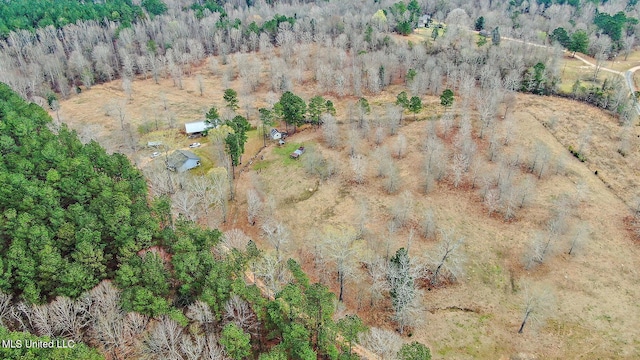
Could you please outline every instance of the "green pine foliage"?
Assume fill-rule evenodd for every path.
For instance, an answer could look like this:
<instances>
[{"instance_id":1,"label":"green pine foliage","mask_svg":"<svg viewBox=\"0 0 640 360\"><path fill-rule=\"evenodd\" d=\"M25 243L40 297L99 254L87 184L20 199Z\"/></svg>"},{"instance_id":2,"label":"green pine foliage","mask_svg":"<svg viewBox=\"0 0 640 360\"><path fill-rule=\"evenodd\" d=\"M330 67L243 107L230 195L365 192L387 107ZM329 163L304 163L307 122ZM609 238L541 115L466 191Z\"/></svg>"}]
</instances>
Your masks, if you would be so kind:
<instances>
[{"instance_id":1,"label":"green pine foliage","mask_svg":"<svg viewBox=\"0 0 640 360\"><path fill-rule=\"evenodd\" d=\"M319 356L334 359L338 357L341 352L348 353L351 345L355 340L350 336L347 343L341 344L336 341L338 326L333 320L336 303L336 297L326 286L319 283L310 284L308 277L302 272L298 264L290 259L287 264L295 280L287 285L276 295L275 299L266 304L266 327L269 332L269 338L278 342L277 350L271 355L265 356L266 359L278 359L281 352L285 353L289 359L315 359Z\"/></svg>"},{"instance_id":2,"label":"green pine foliage","mask_svg":"<svg viewBox=\"0 0 640 360\"><path fill-rule=\"evenodd\" d=\"M403 2L397 2L384 11L385 15L391 15L396 18L397 22L395 31L402 35L408 35L412 33L421 14L421 10L420 6L416 0L411 0L408 5Z\"/></svg>"},{"instance_id":3,"label":"green pine foliage","mask_svg":"<svg viewBox=\"0 0 640 360\"><path fill-rule=\"evenodd\" d=\"M232 128L234 132L229 134L225 139L227 153L231 156L232 164L234 167L239 165L241 157L245 150L245 145L248 138L247 131L249 131L251 127L246 118L239 115L236 115L233 119L225 122L225 124Z\"/></svg>"},{"instance_id":4,"label":"green pine foliage","mask_svg":"<svg viewBox=\"0 0 640 360\"><path fill-rule=\"evenodd\" d=\"M628 28L631 28L638 23L638 20L632 17L627 17L623 11L620 11L613 16L609 14L596 11L596 13L593 21L596 26L601 29L603 33L608 35L611 39L613 43L612 47L616 50L622 49L622 42L624 34Z\"/></svg>"},{"instance_id":5,"label":"green pine foliage","mask_svg":"<svg viewBox=\"0 0 640 360\"><path fill-rule=\"evenodd\" d=\"M0 259L1 263L0 290L20 296L29 302L38 303L59 295L74 297L96 285L99 281L112 276L119 264L135 256L137 251L154 244L160 225L147 204L147 185L141 173L133 167L125 156L120 154L109 155L95 142L83 145L74 132L63 126L55 134L51 129L51 119L43 109L34 104L27 104L5 85L0 84L0 222Z\"/></svg>"},{"instance_id":6,"label":"green pine foliage","mask_svg":"<svg viewBox=\"0 0 640 360\"><path fill-rule=\"evenodd\" d=\"M57 28L83 20L92 20L101 21L105 20L115 21L127 26L139 19L145 17L142 7L133 4L132 0L117 0L103 1L91 0L87 1L67 0L13 0L11 1L0 1L0 38L6 38L10 31L21 30L32 30L49 26L53 26ZM151 13L166 12L166 5L158 0L143 0L143 6ZM164 5L164 11L162 11L162 5Z\"/></svg>"},{"instance_id":7,"label":"green pine foliage","mask_svg":"<svg viewBox=\"0 0 640 360\"><path fill-rule=\"evenodd\" d=\"M250 335L244 332L243 330L233 323L228 323L221 332L220 344L224 347L226 352L230 357L231 359L240 360L247 358L250 354L251 347L250 342Z\"/></svg>"},{"instance_id":8,"label":"green pine foliage","mask_svg":"<svg viewBox=\"0 0 640 360\"><path fill-rule=\"evenodd\" d=\"M141 5L148 13L154 16L160 15L165 13L168 9L166 4L160 0L142 0Z\"/></svg>"},{"instance_id":9,"label":"green pine foliage","mask_svg":"<svg viewBox=\"0 0 640 360\"><path fill-rule=\"evenodd\" d=\"M230 88L229 88L224 91L223 98L225 100L227 108L228 108L233 111L235 111L239 108L239 104L238 95L236 91Z\"/></svg>"},{"instance_id":10,"label":"green pine foliage","mask_svg":"<svg viewBox=\"0 0 640 360\"><path fill-rule=\"evenodd\" d=\"M294 132L296 127L302 125L304 122L307 111L307 106L304 100L300 97L289 91L283 93L279 102L274 105L274 109L278 115L280 117L289 125L294 126Z\"/></svg>"},{"instance_id":11,"label":"green pine foliage","mask_svg":"<svg viewBox=\"0 0 640 360\"><path fill-rule=\"evenodd\" d=\"M561 44L563 47L567 48L569 47L571 43L571 39L567 32L564 28L560 27L554 29L550 37L553 42L557 42Z\"/></svg>"},{"instance_id":12,"label":"green pine foliage","mask_svg":"<svg viewBox=\"0 0 640 360\"><path fill-rule=\"evenodd\" d=\"M556 84L559 80L547 74L546 67L543 63L537 63L536 65L526 70L523 75L522 86L521 91L528 92L540 95L546 95L554 93Z\"/></svg>"},{"instance_id":13,"label":"green pine foliage","mask_svg":"<svg viewBox=\"0 0 640 360\"><path fill-rule=\"evenodd\" d=\"M401 106L404 110L408 109L410 104L408 96L406 92L407 91L403 91L399 93L396 98L396 105Z\"/></svg>"},{"instance_id":14,"label":"green pine foliage","mask_svg":"<svg viewBox=\"0 0 640 360\"><path fill-rule=\"evenodd\" d=\"M440 98L441 102L441 105L447 108L452 106L454 101L454 92L450 89L445 89L441 95Z\"/></svg>"}]
</instances>

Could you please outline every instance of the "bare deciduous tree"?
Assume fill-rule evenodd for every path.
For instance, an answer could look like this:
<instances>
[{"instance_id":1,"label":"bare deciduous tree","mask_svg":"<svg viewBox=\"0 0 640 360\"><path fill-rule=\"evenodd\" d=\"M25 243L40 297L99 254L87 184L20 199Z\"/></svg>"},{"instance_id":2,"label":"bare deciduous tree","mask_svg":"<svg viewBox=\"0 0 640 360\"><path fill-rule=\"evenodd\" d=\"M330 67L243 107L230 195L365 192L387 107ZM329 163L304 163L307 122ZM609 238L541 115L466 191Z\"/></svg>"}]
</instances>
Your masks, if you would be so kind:
<instances>
[{"instance_id":1,"label":"bare deciduous tree","mask_svg":"<svg viewBox=\"0 0 640 360\"><path fill-rule=\"evenodd\" d=\"M369 288L370 298L370 305L373 306L383 299L383 295L389 288L387 279L388 271L387 261L382 256L375 255L372 259L365 261L367 274L371 280L371 284Z\"/></svg>"},{"instance_id":2,"label":"bare deciduous tree","mask_svg":"<svg viewBox=\"0 0 640 360\"><path fill-rule=\"evenodd\" d=\"M122 100L118 101L113 100L109 104L105 106L105 110L108 117L109 116L116 117L119 121L121 126L121 130L124 130L127 117L126 101Z\"/></svg>"},{"instance_id":3,"label":"bare deciduous tree","mask_svg":"<svg viewBox=\"0 0 640 360\"><path fill-rule=\"evenodd\" d=\"M340 132L335 119L331 114L326 113L321 115L321 120L323 124L323 134L325 141L330 148L334 148L339 145L340 136Z\"/></svg>"},{"instance_id":4,"label":"bare deciduous tree","mask_svg":"<svg viewBox=\"0 0 640 360\"><path fill-rule=\"evenodd\" d=\"M262 231L265 236L267 240L274 248L276 252L276 257L278 262L282 261L283 253L285 252L290 240L290 234L287 228L282 222L277 220L273 218L268 218L270 219L266 219L261 227Z\"/></svg>"},{"instance_id":5,"label":"bare deciduous tree","mask_svg":"<svg viewBox=\"0 0 640 360\"><path fill-rule=\"evenodd\" d=\"M566 228L566 215L558 212L549 219L546 225L547 228L545 232L536 232L531 240L529 249L525 256L525 264L528 269L532 268L539 264L542 264L552 254L555 249L554 245Z\"/></svg>"},{"instance_id":6,"label":"bare deciduous tree","mask_svg":"<svg viewBox=\"0 0 640 360\"><path fill-rule=\"evenodd\" d=\"M207 332L211 331L216 321L216 318L208 304L202 301L198 300L193 303L194 304L189 305L186 312L186 316L190 319L197 322L202 326L204 331Z\"/></svg>"},{"instance_id":7,"label":"bare deciduous tree","mask_svg":"<svg viewBox=\"0 0 640 360\"><path fill-rule=\"evenodd\" d=\"M523 333L525 327L528 322L539 322L543 320L553 308L554 304L554 298L550 289L542 285L527 283L522 284L523 289L522 294L524 302L523 307L522 321L518 331L518 333Z\"/></svg>"},{"instance_id":8,"label":"bare deciduous tree","mask_svg":"<svg viewBox=\"0 0 640 360\"><path fill-rule=\"evenodd\" d=\"M499 195L499 191L496 189L488 189L484 197L484 204L488 211L488 215L490 216L499 209L500 199Z\"/></svg>"},{"instance_id":9,"label":"bare deciduous tree","mask_svg":"<svg viewBox=\"0 0 640 360\"><path fill-rule=\"evenodd\" d=\"M389 131L389 135L395 135L397 132L400 125L402 121L403 113L404 109L400 106L392 104L389 104L386 108L386 112L387 120L385 123Z\"/></svg>"},{"instance_id":10,"label":"bare deciduous tree","mask_svg":"<svg viewBox=\"0 0 640 360\"><path fill-rule=\"evenodd\" d=\"M234 228L224 232L222 238L222 243L228 250L235 249L242 251L245 249L250 239L248 235L244 233L241 229Z\"/></svg>"},{"instance_id":11,"label":"bare deciduous tree","mask_svg":"<svg viewBox=\"0 0 640 360\"><path fill-rule=\"evenodd\" d=\"M381 177L387 176L389 169L393 165L393 160L390 154L388 149L385 147L381 147L383 148L378 148L374 150L372 158L377 159L376 176Z\"/></svg>"},{"instance_id":12,"label":"bare deciduous tree","mask_svg":"<svg viewBox=\"0 0 640 360\"><path fill-rule=\"evenodd\" d=\"M383 143L386 137L387 133L384 127L380 126L376 128L375 132L375 136L374 140L376 145L379 146Z\"/></svg>"},{"instance_id":13,"label":"bare deciduous tree","mask_svg":"<svg viewBox=\"0 0 640 360\"><path fill-rule=\"evenodd\" d=\"M149 356L157 358L179 359L181 358L180 349L180 343L182 338L183 330L178 323L167 316L162 316L157 323L144 343L143 348L143 352Z\"/></svg>"},{"instance_id":14,"label":"bare deciduous tree","mask_svg":"<svg viewBox=\"0 0 640 360\"><path fill-rule=\"evenodd\" d=\"M400 228L406 224L410 216L413 212L413 195L408 191L404 191L401 195L396 198L390 209L390 214L394 223L396 228Z\"/></svg>"},{"instance_id":15,"label":"bare deciduous tree","mask_svg":"<svg viewBox=\"0 0 640 360\"><path fill-rule=\"evenodd\" d=\"M230 174L225 168L217 168L209 174L210 180L210 188L208 195L212 205L220 210L223 218L223 222L226 222L228 213L228 204L227 199L229 198L232 191L233 185L230 180ZM225 156L225 161L229 158Z\"/></svg>"},{"instance_id":16,"label":"bare deciduous tree","mask_svg":"<svg viewBox=\"0 0 640 360\"><path fill-rule=\"evenodd\" d=\"M122 88L127 97L127 100L130 102L132 99L132 80L128 78L124 78L122 81Z\"/></svg>"},{"instance_id":17,"label":"bare deciduous tree","mask_svg":"<svg viewBox=\"0 0 640 360\"><path fill-rule=\"evenodd\" d=\"M41 305L33 305L30 310L30 315L32 316L27 316L33 328L38 335L43 336L47 336L52 337L55 335L54 330L54 322L52 318L53 317L47 304Z\"/></svg>"},{"instance_id":18,"label":"bare deciduous tree","mask_svg":"<svg viewBox=\"0 0 640 360\"><path fill-rule=\"evenodd\" d=\"M84 331L90 322L89 314L88 310L90 305L90 298L86 296L73 300L69 298L59 296L54 301L49 304L50 311L53 321L53 325L56 335L72 339L78 342L82 340Z\"/></svg>"},{"instance_id":19,"label":"bare deciduous tree","mask_svg":"<svg viewBox=\"0 0 640 360\"><path fill-rule=\"evenodd\" d=\"M406 138L403 134L399 134L394 145L394 155L398 158L402 158L406 155L407 147L407 142Z\"/></svg>"},{"instance_id":20,"label":"bare deciduous tree","mask_svg":"<svg viewBox=\"0 0 640 360\"><path fill-rule=\"evenodd\" d=\"M258 331L258 327L259 323L256 315L247 301L234 294L225 304L224 311L224 321L227 323L233 323L235 324L244 331L255 336Z\"/></svg>"},{"instance_id":21,"label":"bare deciduous tree","mask_svg":"<svg viewBox=\"0 0 640 360\"><path fill-rule=\"evenodd\" d=\"M12 295L10 294L6 294L2 292L0 292L0 326L5 326L6 328L6 322L9 318L10 315L12 311L11 301L12 299Z\"/></svg>"},{"instance_id":22,"label":"bare deciduous tree","mask_svg":"<svg viewBox=\"0 0 640 360\"><path fill-rule=\"evenodd\" d=\"M334 263L337 275L337 279L339 287L339 293L338 300L342 302L344 299L345 285L357 275L357 265L356 256L360 250L355 229L348 227L328 227L323 230L320 251L324 258Z\"/></svg>"},{"instance_id":23,"label":"bare deciduous tree","mask_svg":"<svg viewBox=\"0 0 640 360\"><path fill-rule=\"evenodd\" d=\"M397 192L401 187L401 178L398 167L392 162L388 170L385 178L383 182L383 185L388 194L392 194Z\"/></svg>"},{"instance_id":24,"label":"bare deciduous tree","mask_svg":"<svg viewBox=\"0 0 640 360\"><path fill-rule=\"evenodd\" d=\"M204 85L204 81L202 75L198 74L196 77L196 87L201 97L203 96L204 90L205 89Z\"/></svg>"},{"instance_id":25,"label":"bare deciduous tree","mask_svg":"<svg viewBox=\"0 0 640 360\"><path fill-rule=\"evenodd\" d=\"M455 188L459 187L459 186L462 181L462 177L465 172L469 167L469 159L464 153L458 153L454 155L451 167L451 173L453 177L453 181Z\"/></svg>"},{"instance_id":26,"label":"bare deciduous tree","mask_svg":"<svg viewBox=\"0 0 640 360\"><path fill-rule=\"evenodd\" d=\"M481 127L480 129L479 136L482 140L486 132L493 133L493 129L495 121L495 117L497 112L498 103L498 99L496 95L489 93L478 93L477 103L480 116Z\"/></svg>"},{"instance_id":27,"label":"bare deciduous tree","mask_svg":"<svg viewBox=\"0 0 640 360\"><path fill-rule=\"evenodd\" d=\"M197 360L203 358L203 354L205 350L205 339L202 335L198 335L192 336L188 334L183 334L179 346L180 350L186 360Z\"/></svg>"},{"instance_id":28,"label":"bare deciduous tree","mask_svg":"<svg viewBox=\"0 0 640 360\"><path fill-rule=\"evenodd\" d=\"M197 210L198 201L192 192L184 189L176 192L172 197L172 204L176 211L187 219L191 221L195 221L199 212ZM166 176L159 176L159 180L164 180Z\"/></svg>"},{"instance_id":29,"label":"bare deciduous tree","mask_svg":"<svg viewBox=\"0 0 640 360\"><path fill-rule=\"evenodd\" d=\"M547 169L548 165L551 155L550 151L546 144L541 142L537 142L534 149L534 153L531 160L530 159L529 171L536 174L540 179L544 173Z\"/></svg>"},{"instance_id":30,"label":"bare deciduous tree","mask_svg":"<svg viewBox=\"0 0 640 360\"><path fill-rule=\"evenodd\" d=\"M589 227L586 222L582 222L577 225L572 236L570 240L568 254L571 255L575 255L575 253L585 246L589 239Z\"/></svg>"},{"instance_id":31,"label":"bare deciduous tree","mask_svg":"<svg viewBox=\"0 0 640 360\"><path fill-rule=\"evenodd\" d=\"M217 339L213 333L211 333L206 336L205 346L205 354L203 359L210 360L224 360L228 359L223 348L219 344Z\"/></svg>"},{"instance_id":32,"label":"bare deciduous tree","mask_svg":"<svg viewBox=\"0 0 640 360\"><path fill-rule=\"evenodd\" d=\"M425 155L423 165L423 169L425 176L430 176L437 181L441 180L445 177L446 173L447 158L448 158L446 147L437 136L433 135L434 136L429 136L426 142L424 151Z\"/></svg>"},{"instance_id":33,"label":"bare deciduous tree","mask_svg":"<svg viewBox=\"0 0 640 360\"><path fill-rule=\"evenodd\" d=\"M249 223L253 226L258 218L260 217L263 206L263 204L259 194L255 189L251 188L247 190L247 219Z\"/></svg>"},{"instance_id":34,"label":"bare deciduous tree","mask_svg":"<svg viewBox=\"0 0 640 360\"><path fill-rule=\"evenodd\" d=\"M400 333L403 334L406 328L416 326L422 317L421 314L424 308L421 302L421 294L415 282L419 275L423 271L423 267L410 259L408 252L405 248L400 248L389 262L387 277L392 305L394 312L394 319L398 324Z\"/></svg>"},{"instance_id":35,"label":"bare deciduous tree","mask_svg":"<svg viewBox=\"0 0 640 360\"><path fill-rule=\"evenodd\" d=\"M451 111L445 113L441 116L439 120L440 130L443 137L449 137L453 129L454 125L454 113Z\"/></svg>"},{"instance_id":36,"label":"bare deciduous tree","mask_svg":"<svg viewBox=\"0 0 640 360\"><path fill-rule=\"evenodd\" d=\"M426 269L429 275L431 284L437 285L444 279L451 281L455 281L463 272L464 253L460 249L464 242L464 237L455 237L453 229L447 230L440 230L440 235L441 239L430 257L429 263Z\"/></svg>"},{"instance_id":37,"label":"bare deciduous tree","mask_svg":"<svg viewBox=\"0 0 640 360\"><path fill-rule=\"evenodd\" d=\"M353 172L353 175L352 179L355 183L359 184L363 184L366 180L367 166L367 159L362 155L356 155L351 157L350 158L351 168Z\"/></svg>"},{"instance_id":38,"label":"bare deciduous tree","mask_svg":"<svg viewBox=\"0 0 640 360\"><path fill-rule=\"evenodd\" d=\"M402 340L400 336L394 332L388 330L372 327L368 332L361 335L360 342L368 349L380 357L381 360L389 360L394 359L402 344Z\"/></svg>"},{"instance_id":39,"label":"bare deciduous tree","mask_svg":"<svg viewBox=\"0 0 640 360\"><path fill-rule=\"evenodd\" d=\"M436 228L437 230L435 215L433 209L430 207L423 211L421 222L422 228L422 233L425 238L434 238L436 234Z\"/></svg>"},{"instance_id":40,"label":"bare deciduous tree","mask_svg":"<svg viewBox=\"0 0 640 360\"><path fill-rule=\"evenodd\" d=\"M256 263L254 272L264 283L267 290L267 296L270 297L275 295L282 287L285 282L286 284L288 273L284 270L283 262L278 259L277 255L273 254L267 253Z\"/></svg>"}]
</instances>

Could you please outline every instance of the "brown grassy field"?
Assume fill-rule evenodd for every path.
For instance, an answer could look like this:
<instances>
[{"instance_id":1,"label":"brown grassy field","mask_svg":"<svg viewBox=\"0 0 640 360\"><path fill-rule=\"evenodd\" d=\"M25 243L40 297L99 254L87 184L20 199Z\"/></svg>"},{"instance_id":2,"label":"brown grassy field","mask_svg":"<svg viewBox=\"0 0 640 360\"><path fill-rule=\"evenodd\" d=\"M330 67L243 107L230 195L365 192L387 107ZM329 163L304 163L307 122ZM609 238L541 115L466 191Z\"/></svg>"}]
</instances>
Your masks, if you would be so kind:
<instances>
[{"instance_id":1,"label":"brown grassy field","mask_svg":"<svg viewBox=\"0 0 640 360\"><path fill-rule=\"evenodd\" d=\"M421 188L421 148L429 120L440 112L437 98L424 98L428 105L415 121L409 121L399 131L407 137L409 150L404 158L396 160L401 172L402 189L411 192L414 203L410 224L417 223L421 208L433 207L439 227L450 228L465 239L465 274L458 283L424 292L425 313L422 325L414 330L411 338L429 344L435 359L508 358L517 354L531 354L538 358L640 358L640 343L637 337L640 290L638 246L630 237L623 220L630 212L626 202L639 192L638 129L634 127L626 157L617 152L621 129L614 118L590 106L565 99L519 95L513 114L517 124L516 138L506 151L521 151L528 157L537 141L546 144L555 158L564 158L565 170L559 174L551 172L538 182L535 197L530 205L519 212L515 220L506 222L499 216L488 216L477 190L466 186L455 188L447 180L425 195ZM392 236L387 233L388 210L397 197L384 192L381 179L375 177L372 157L366 183L359 185L351 182L347 148L328 149L322 139L322 131L306 128L291 137L288 143L310 145L338 164L338 174L323 182L305 172L300 162L286 161L286 154L271 143L261 154L264 158L246 166L237 180L237 197L225 228L236 227L243 229L265 249L270 246L260 240L258 228L247 225L245 191L250 186L257 186L276 202L275 215L291 228L294 241L287 252L302 262L314 279L323 279L336 289L331 272L317 271L310 260L316 237L325 226L351 225L355 223L358 205L363 199L369 203L369 219L361 257L384 252L388 243L392 251L406 245L411 225L401 229ZM151 79L133 82L133 98L127 105L127 121L134 127L157 120L163 130L140 136L139 143L160 139L174 148L186 147L192 141L179 134L182 124L200 118L212 104L222 108L223 80L202 67L183 79L183 91L166 78L156 85ZM576 197L577 185L583 183L582 201L575 205L569 223L588 222L591 240L575 255L567 255L567 236L561 238L548 262L531 270L524 269L521 261L533 233L542 229L554 199L565 194ZM81 134L95 138L113 150L123 150L119 120L115 115L107 116L104 108L117 99L125 99L119 80L90 89L61 103L61 119ZM517 334L522 314L522 281L528 280L549 286L555 295L554 306L544 319L527 327L524 334ZM368 279L364 275L348 283L345 301L348 311L357 311L370 325L393 328L386 302L369 307ZM416 258L428 256L437 241L415 235L409 253ZM347 133L349 108L356 99L328 97L336 103L341 132ZM584 149L588 162L581 163L566 150L569 145L575 146L584 133L590 139ZM393 101L400 88L393 87L380 95L367 97L374 107ZM265 88L250 97L241 97L240 102L255 108L265 106ZM246 159L261 149L262 141L255 131L247 144ZM145 166L150 150L127 152L139 166ZM313 86L296 86L295 91L307 100L315 94ZM204 74L205 96L198 96L194 74ZM361 152L370 155L376 145L363 142ZM204 139L198 152L206 155L208 145ZM393 146L396 136L386 138L384 145ZM239 81L234 79L227 86L239 89ZM484 148L480 145L478 157L484 157ZM256 122L255 111L248 118Z\"/></svg>"},{"instance_id":2,"label":"brown grassy field","mask_svg":"<svg viewBox=\"0 0 640 360\"><path fill-rule=\"evenodd\" d=\"M619 55L612 61L607 61L605 66L612 69L620 71L624 71L630 68L640 65L640 51L632 51L629 55L625 61L624 53Z\"/></svg>"},{"instance_id":3,"label":"brown grassy field","mask_svg":"<svg viewBox=\"0 0 640 360\"><path fill-rule=\"evenodd\" d=\"M565 93L572 93L572 87L576 80L580 80L583 86L588 87L591 85L601 85L604 80L608 78L616 77L619 75L600 70L594 82L593 75L596 69L573 57L569 54L565 53L562 60L560 75L561 81L559 85L560 90ZM595 64L595 60L582 55L587 60ZM605 62L604 67L608 67L612 62Z\"/></svg>"}]
</instances>

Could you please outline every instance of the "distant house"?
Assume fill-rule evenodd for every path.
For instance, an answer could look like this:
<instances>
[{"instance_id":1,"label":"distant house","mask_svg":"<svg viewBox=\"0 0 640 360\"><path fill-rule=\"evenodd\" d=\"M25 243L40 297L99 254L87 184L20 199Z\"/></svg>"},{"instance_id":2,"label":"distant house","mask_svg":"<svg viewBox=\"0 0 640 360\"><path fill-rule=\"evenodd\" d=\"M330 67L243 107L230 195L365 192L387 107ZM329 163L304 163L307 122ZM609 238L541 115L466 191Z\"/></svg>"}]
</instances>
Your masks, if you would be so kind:
<instances>
[{"instance_id":1,"label":"distant house","mask_svg":"<svg viewBox=\"0 0 640 360\"><path fill-rule=\"evenodd\" d=\"M418 20L417 27L420 28L428 27L431 21L430 15L424 14L426 15L422 15Z\"/></svg>"},{"instance_id":2,"label":"distant house","mask_svg":"<svg viewBox=\"0 0 640 360\"><path fill-rule=\"evenodd\" d=\"M169 156L167 166L168 170L175 171L181 173L199 166L201 165L199 157L192 152L187 150L177 150Z\"/></svg>"},{"instance_id":3,"label":"distant house","mask_svg":"<svg viewBox=\"0 0 640 360\"><path fill-rule=\"evenodd\" d=\"M200 121L188 123L185 124L185 131L187 135L198 134L215 127L215 122L211 123L207 123L204 119Z\"/></svg>"},{"instance_id":4,"label":"distant house","mask_svg":"<svg viewBox=\"0 0 640 360\"><path fill-rule=\"evenodd\" d=\"M271 129L270 134L271 139L274 140L280 140L282 137L282 133L281 133L276 129Z\"/></svg>"}]
</instances>

